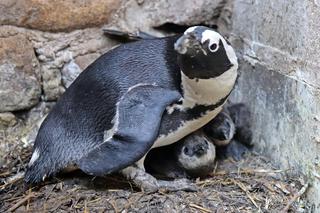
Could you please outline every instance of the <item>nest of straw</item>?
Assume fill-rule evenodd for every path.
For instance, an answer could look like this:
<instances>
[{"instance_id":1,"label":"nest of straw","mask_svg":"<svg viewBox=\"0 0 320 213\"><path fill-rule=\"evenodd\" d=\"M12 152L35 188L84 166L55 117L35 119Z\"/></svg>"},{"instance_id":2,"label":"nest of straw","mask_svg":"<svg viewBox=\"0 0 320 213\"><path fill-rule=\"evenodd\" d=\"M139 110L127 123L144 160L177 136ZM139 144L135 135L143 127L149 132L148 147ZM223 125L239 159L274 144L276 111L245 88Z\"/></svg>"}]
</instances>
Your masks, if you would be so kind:
<instances>
[{"instance_id":1,"label":"nest of straw","mask_svg":"<svg viewBox=\"0 0 320 213\"><path fill-rule=\"evenodd\" d=\"M83 174L79 171L50 179L41 185L33 188L27 187L23 182L23 173L29 157L31 153L30 148L17 147L5 157L5 164L0 170L0 212L121 212L222 212L309 212L308 203L303 197L309 185L299 176L289 177L287 172L274 167L268 159L256 154L248 154L243 160L236 162L229 159L216 162L216 170L207 178L194 180L200 189L196 192L171 192L161 191L151 194L145 193L134 187L131 182L117 175L113 175L103 178L97 178Z\"/></svg>"}]
</instances>

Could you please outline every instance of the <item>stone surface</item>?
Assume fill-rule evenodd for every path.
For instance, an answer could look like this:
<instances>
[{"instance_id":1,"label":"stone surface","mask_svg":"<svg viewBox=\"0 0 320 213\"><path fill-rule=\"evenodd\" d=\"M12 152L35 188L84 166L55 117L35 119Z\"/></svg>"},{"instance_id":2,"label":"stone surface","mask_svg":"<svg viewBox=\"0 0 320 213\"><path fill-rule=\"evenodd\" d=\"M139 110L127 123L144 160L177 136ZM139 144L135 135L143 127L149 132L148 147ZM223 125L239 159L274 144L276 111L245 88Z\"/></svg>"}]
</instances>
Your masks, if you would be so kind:
<instances>
[{"instance_id":1,"label":"stone surface","mask_svg":"<svg viewBox=\"0 0 320 213\"><path fill-rule=\"evenodd\" d=\"M52 1L48 0L2 0L0 3L0 25L11 25L18 26L46 31L71 31L71 30L97 26L107 23L113 11L120 5L120 1L116 0L62 0L56 0Z\"/></svg>"},{"instance_id":2,"label":"stone surface","mask_svg":"<svg viewBox=\"0 0 320 213\"><path fill-rule=\"evenodd\" d=\"M65 64L61 72L62 74L62 79L64 87L68 88L71 84L77 77L81 72L81 69L73 60L66 64Z\"/></svg>"},{"instance_id":3,"label":"stone surface","mask_svg":"<svg viewBox=\"0 0 320 213\"><path fill-rule=\"evenodd\" d=\"M80 55L79 56L75 58L75 63L79 66L81 70L83 70L95 60L101 55L98 53L90 53L92 54Z\"/></svg>"},{"instance_id":4,"label":"stone surface","mask_svg":"<svg viewBox=\"0 0 320 213\"><path fill-rule=\"evenodd\" d=\"M302 172L313 186L308 191L308 196L315 206L315 212L320 211L320 168L319 164L320 154L320 143L317 142L320 135L320 54L319 50L320 46L319 22L320 8L318 1L297 0L293 1L283 1L279 0L269 1L247 0L234 0L233 18L232 43L236 46L240 57L242 73L233 96L234 101L241 101L249 103L254 116L254 140L258 142L256 147L261 152L268 155L283 168L288 169L292 172Z\"/></svg>"},{"instance_id":5,"label":"stone surface","mask_svg":"<svg viewBox=\"0 0 320 213\"><path fill-rule=\"evenodd\" d=\"M3 112L5 113L0 113L0 128L3 127L10 127L14 126L17 122L16 118L14 114L9 112Z\"/></svg>"},{"instance_id":6,"label":"stone surface","mask_svg":"<svg viewBox=\"0 0 320 213\"><path fill-rule=\"evenodd\" d=\"M97 57L118 43L104 36L102 30L98 28L90 28L92 29L79 30L69 33L58 33L60 34L45 33L41 36L46 40L38 42L35 38L33 41L35 42L35 50L41 63L41 70L43 81L44 99L51 101L57 100L64 91L63 78L66 73L62 72L63 68L72 61L74 63L74 59L78 57L84 57L92 54ZM82 66L88 66L82 59Z\"/></svg>"},{"instance_id":7,"label":"stone surface","mask_svg":"<svg viewBox=\"0 0 320 213\"><path fill-rule=\"evenodd\" d=\"M232 96L234 101L242 101L250 105L254 120L253 124L255 136L253 141L257 141L257 149L262 152L272 155L274 160L280 165L285 168L299 168L301 163L305 164L311 167L317 161L320 145L314 141L320 134L320 124L316 117L320 112L320 92L303 83L291 78L289 78L275 71L268 70L265 66L258 64L251 66L250 63L243 61L241 65L242 72L237 85Z\"/></svg>"},{"instance_id":8,"label":"stone surface","mask_svg":"<svg viewBox=\"0 0 320 213\"><path fill-rule=\"evenodd\" d=\"M34 52L32 45L24 35L16 35L5 38L0 38L0 112L21 110L30 108L31 107L38 103L41 92L40 81L39 64Z\"/></svg>"},{"instance_id":9,"label":"stone surface","mask_svg":"<svg viewBox=\"0 0 320 213\"><path fill-rule=\"evenodd\" d=\"M319 18L320 12L320 7L316 5L314 1L292 1L288 2L280 0L276 0L271 3L267 1L246 0L244 1L236 0L234 6L235 10L233 14L233 35L239 37L244 40L243 54L252 59L257 59L271 69L275 70L300 81L303 81L313 87L320 88L320 72L317 71L320 69L320 52L318 51L320 47L320 36L319 32L320 26Z\"/></svg>"},{"instance_id":10,"label":"stone surface","mask_svg":"<svg viewBox=\"0 0 320 213\"><path fill-rule=\"evenodd\" d=\"M275 71L269 70L263 65L257 64L254 66L247 62L242 62L241 67L242 72L237 85L232 96L232 100L236 102L247 102L253 115L253 127L254 136L253 141L256 141L255 147L257 151L271 157L273 161L284 169L288 169L288 173L302 173L306 175L306 179L315 185L319 185L320 170L319 159L320 144L315 141L320 135L320 123L317 117L320 113L320 91L313 88L304 83L288 77ZM318 205L320 194L318 188L311 188L310 194L310 198Z\"/></svg>"},{"instance_id":11,"label":"stone surface","mask_svg":"<svg viewBox=\"0 0 320 213\"><path fill-rule=\"evenodd\" d=\"M110 23L109 26L130 32L140 30L149 32L160 35L159 33L152 28L157 27L169 23L180 25L197 25L201 24L214 25L218 23L222 11L227 4L227 0L184 0L183 3L179 0L173 0L167 1L163 0L159 1L145 0L146 1L129 0L124 2L119 10ZM224 19L229 19L228 16L224 16ZM226 23L220 20L220 24Z\"/></svg>"}]
</instances>

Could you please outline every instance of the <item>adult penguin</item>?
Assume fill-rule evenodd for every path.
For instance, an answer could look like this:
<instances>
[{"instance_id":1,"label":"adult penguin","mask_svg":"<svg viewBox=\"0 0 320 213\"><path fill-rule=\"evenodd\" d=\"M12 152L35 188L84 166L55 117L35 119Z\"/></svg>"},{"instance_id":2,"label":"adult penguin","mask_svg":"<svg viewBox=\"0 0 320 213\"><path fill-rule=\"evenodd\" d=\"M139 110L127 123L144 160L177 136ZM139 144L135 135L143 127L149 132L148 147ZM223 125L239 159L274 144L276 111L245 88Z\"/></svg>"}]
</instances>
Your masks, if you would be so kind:
<instances>
[{"instance_id":1,"label":"adult penguin","mask_svg":"<svg viewBox=\"0 0 320 213\"><path fill-rule=\"evenodd\" d=\"M238 66L236 54L231 46L218 32L203 26L196 26L187 29L183 35L151 39L124 44L104 54L84 70L66 91L43 122L41 126L34 144L34 149L24 178L27 183L36 183L71 165L75 165L85 172L91 175L100 176L121 170L124 175L131 179L141 188L148 191L153 191L163 186L170 189L180 189L186 186L185 182L171 184L158 181L144 171L143 164L144 157L151 148L171 144L203 126L216 116L222 108L235 84Z\"/></svg>"}]
</instances>

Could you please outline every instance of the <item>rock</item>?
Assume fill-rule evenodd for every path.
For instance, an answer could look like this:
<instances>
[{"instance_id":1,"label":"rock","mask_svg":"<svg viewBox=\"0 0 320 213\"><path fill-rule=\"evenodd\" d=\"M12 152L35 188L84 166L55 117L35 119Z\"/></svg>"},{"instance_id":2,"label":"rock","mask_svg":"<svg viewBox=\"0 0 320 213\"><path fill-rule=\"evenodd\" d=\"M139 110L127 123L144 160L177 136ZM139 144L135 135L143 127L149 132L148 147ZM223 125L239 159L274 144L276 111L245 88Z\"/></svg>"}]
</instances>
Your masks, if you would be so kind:
<instances>
[{"instance_id":1,"label":"rock","mask_svg":"<svg viewBox=\"0 0 320 213\"><path fill-rule=\"evenodd\" d=\"M71 30L97 26L102 25L107 23L114 10L118 8L121 2L117 0L97 0L85 1L63 0L56 0L52 1L46 0L2 0L0 3L0 25L11 25L46 31L71 31Z\"/></svg>"},{"instance_id":2,"label":"rock","mask_svg":"<svg viewBox=\"0 0 320 213\"><path fill-rule=\"evenodd\" d=\"M28 113L24 114L24 123L26 124L25 129L20 136L20 140L23 144L24 146L28 146L34 142L36 138L39 129L42 123L49 112L53 107L55 104L55 102L40 102L38 105L31 109Z\"/></svg>"},{"instance_id":3,"label":"rock","mask_svg":"<svg viewBox=\"0 0 320 213\"><path fill-rule=\"evenodd\" d=\"M78 66L79 66L81 70L83 70L89 65L97 59L100 55L101 54L95 53L91 53L93 54L82 55L78 56L75 60L76 64L78 64Z\"/></svg>"},{"instance_id":4,"label":"rock","mask_svg":"<svg viewBox=\"0 0 320 213\"><path fill-rule=\"evenodd\" d=\"M59 69L50 67L49 65L42 65L41 70L42 70L43 86L44 95L42 98L43 100L48 101L55 101L63 94L65 90L61 84L62 79L61 78L61 73Z\"/></svg>"},{"instance_id":5,"label":"rock","mask_svg":"<svg viewBox=\"0 0 320 213\"><path fill-rule=\"evenodd\" d=\"M10 127L14 126L17 122L16 118L14 114L9 112L3 112L5 113L0 113L0 127Z\"/></svg>"},{"instance_id":6,"label":"rock","mask_svg":"<svg viewBox=\"0 0 320 213\"><path fill-rule=\"evenodd\" d=\"M29 111L28 112L23 114L23 116L21 116L23 120L25 125L29 125L31 126L37 123L45 117L46 117L55 104L55 102L41 102L38 104Z\"/></svg>"},{"instance_id":7,"label":"rock","mask_svg":"<svg viewBox=\"0 0 320 213\"><path fill-rule=\"evenodd\" d=\"M43 82L43 91L44 95L43 99L47 101L55 101L60 97L65 90L66 76L69 75L67 70L76 66L70 66L71 62L78 64L79 61L80 71L81 71L95 59L118 43L105 37L101 29L97 28L89 28L91 29L77 30L70 33L41 33L41 36L35 37L37 36L30 35L34 41L36 46L35 50L41 63L41 70Z\"/></svg>"},{"instance_id":8,"label":"rock","mask_svg":"<svg viewBox=\"0 0 320 213\"><path fill-rule=\"evenodd\" d=\"M288 169L297 173L302 173L309 179L316 180L308 190L307 197L314 207L314 212L320 212L320 181L316 178L320 172L320 168L314 164L319 158L319 145L315 140L320 133L320 121L313 118L320 114L320 36L319 32L320 26L319 18L320 14L320 8L319 1L310 1L306 0L296 1L284 1L280 0L266 1L236 0L234 2L232 34L237 45L238 55L244 58L239 60L241 64L240 69L242 73L234 92L235 101L241 101L249 104L254 116L253 125L254 141L258 142L256 148L262 153L272 158L275 163L283 169Z\"/></svg>"},{"instance_id":9,"label":"rock","mask_svg":"<svg viewBox=\"0 0 320 213\"><path fill-rule=\"evenodd\" d=\"M182 4L180 0L174 0L168 1L164 0L156 1L145 1L129 0L124 3L113 18L108 27L111 27L130 32L139 30L157 33L153 28L159 26L169 23L180 25L200 25L198 24L214 25L218 23L221 12L227 3L227 0L185 0Z\"/></svg>"},{"instance_id":10,"label":"rock","mask_svg":"<svg viewBox=\"0 0 320 213\"><path fill-rule=\"evenodd\" d=\"M72 60L64 66L61 73L62 73L62 80L65 87L68 88L71 84L78 76L81 72L81 70L79 66Z\"/></svg>"},{"instance_id":11,"label":"rock","mask_svg":"<svg viewBox=\"0 0 320 213\"><path fill-rule=\"evenodd\" d=\"M24 35L16 35L5 38L0 38L0 112L22 110L30 108L39 102L41 91L40 81L39 64L31 44Z\"/></svg>"}]
</instances>

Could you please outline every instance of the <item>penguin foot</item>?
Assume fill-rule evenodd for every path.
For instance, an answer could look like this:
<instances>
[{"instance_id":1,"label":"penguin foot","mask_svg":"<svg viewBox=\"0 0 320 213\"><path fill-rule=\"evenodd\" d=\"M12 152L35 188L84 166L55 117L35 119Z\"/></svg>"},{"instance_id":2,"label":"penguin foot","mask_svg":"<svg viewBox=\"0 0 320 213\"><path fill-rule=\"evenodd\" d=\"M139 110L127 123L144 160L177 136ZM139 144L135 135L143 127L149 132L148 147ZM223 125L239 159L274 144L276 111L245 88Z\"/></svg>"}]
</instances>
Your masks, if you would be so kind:
<instances>
[{"instance_id":1,"label":"penguin foot","mask_svg":"<svg viewBox=\"0 0 320 213\"><path fill-rule=\"evenodd\" d=\"M163 190L173 192L178 191L195 192L197 191L197 186L188 179L184 178L180 179L176 179L172 181L170 181L158 180L158 184L160 189L165 189Z\"/></svg>"},{"instance_id":2,"label":"penguin foot","mask_svg":"<svg viewBox=\"0 0 320 213\"><path fill-rule=\"evenodd\" d=\"M122 170L122 174L127 178L133 181L135 185L139 188L144 192L148 193L152 193L157 191L161 189L167 191L167 192L182 191L197 191L197 188L195 184L191 183L191 181L187 179L178 179L171 181L158 180L154 177L146 172L142 169L138 167L131 166L124 169Z\"/></svg>"},{"instance_id":3,"label":"penguin foot","mask_svg":"<svg viewBox=\"0 0 320 213\"><path fill-rule=\"evenodd\" d=\"M156 178L155 178L151 175L147 173L142 169L138 167L132 166L131 166L122 170L122 174L128 179L134 182L135 185L143 191L149 193L155 192L159 190L158 182Z\"/></svg>"}]
</instances>

